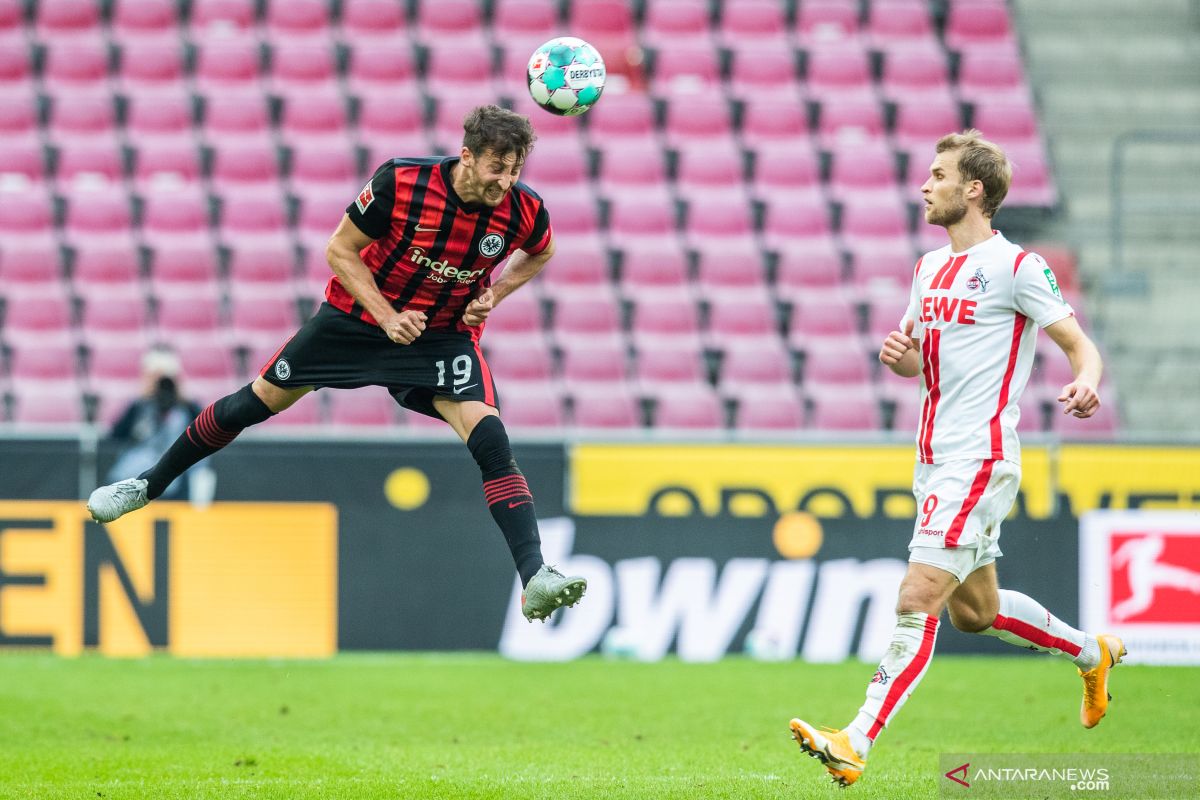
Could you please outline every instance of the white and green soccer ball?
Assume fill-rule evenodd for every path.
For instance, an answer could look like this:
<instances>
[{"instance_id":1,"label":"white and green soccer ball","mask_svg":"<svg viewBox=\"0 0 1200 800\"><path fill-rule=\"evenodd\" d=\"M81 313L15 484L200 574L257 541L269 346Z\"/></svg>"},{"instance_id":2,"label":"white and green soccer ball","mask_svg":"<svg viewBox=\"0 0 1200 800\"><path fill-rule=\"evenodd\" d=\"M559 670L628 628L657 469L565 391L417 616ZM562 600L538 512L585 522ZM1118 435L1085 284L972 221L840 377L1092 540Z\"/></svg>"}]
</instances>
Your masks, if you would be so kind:
<instances>
[{"instance_id":1,"label":"white and green soccer ball","mask_svg":"<svg viewBox=\"0 0 1200 800\"><path fill-rule=\"evenodd\" d=\"M535 50L528 63L527 74L529 92L535 102L546 110L557 115L572 116L584 113L598 101L604 88L606 73L604 62L597 50L584 40L573 37L558 37L547 42Z\"/></svg>"}]
</instances>

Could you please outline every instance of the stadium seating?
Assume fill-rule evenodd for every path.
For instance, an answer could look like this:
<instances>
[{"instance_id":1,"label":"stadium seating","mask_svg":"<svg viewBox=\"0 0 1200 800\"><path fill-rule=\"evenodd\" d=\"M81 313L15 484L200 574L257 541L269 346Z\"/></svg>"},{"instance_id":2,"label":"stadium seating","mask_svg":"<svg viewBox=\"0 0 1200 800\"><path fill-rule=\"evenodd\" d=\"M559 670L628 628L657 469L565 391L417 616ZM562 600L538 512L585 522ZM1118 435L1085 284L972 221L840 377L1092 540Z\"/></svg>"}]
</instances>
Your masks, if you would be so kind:
<instances>
[{"instance_id":1,"label":"stadium seating","mask_svg":"<svg viewBox=\"0 0 1200 800\"><path fill-rule=\"evenodd\" d=\"M330 276L323 246L355 193L378 164L394 157L458 151L463 113L481 101L498 101L532 116L540 138L522 178L547 201L559 254L531 286L505 300L489 322L483 343L514 426L562 431L651 426L764 432L914 427L914 384L877 374L871 355L903 308L914 254L943 245L945 232L912 218L919 185L925 180L932 142L968 120L1010 150L1017 178L1006 204L1049 208L1057 192L1007 5L1002 1L932 3L925 0L740 0L726 4L679 3L674 0L39 0L38 3L0 2L0 289L6 297L0 348L20 354L6 362L14 421L78 422L96 400L96 421L108 422L137 389L136 374L108 357L105 350L125 342L131 352L116 351L129 363L155 338L193 345L184 370L195 375L197 392L218 397L256 371L319 299ZM527 99L522 78L528 55L536 45L567 31L596 43L610 63L604 99L583 118L551 117ZM350 427L399 425L425 435L440 430L432 419L399 412L383 392L321 392L283 416L275 428L329 422ZM37 409L39 395L12 383L45 383L29 370L31 342L63 352L82 344L86 376L47 375L76 394ZM1041 364L1030 386L1032 409L1063 377L1059 367ZM1069 421L1045 420L1053 434L1086 435L1117 425L1106 403L1103 422L1077 434ZM746 392L770 394L771 404L746 402ZM1070 269L1059 272L1064 289L1075 281Z\"/></svg>"}]
</instances>

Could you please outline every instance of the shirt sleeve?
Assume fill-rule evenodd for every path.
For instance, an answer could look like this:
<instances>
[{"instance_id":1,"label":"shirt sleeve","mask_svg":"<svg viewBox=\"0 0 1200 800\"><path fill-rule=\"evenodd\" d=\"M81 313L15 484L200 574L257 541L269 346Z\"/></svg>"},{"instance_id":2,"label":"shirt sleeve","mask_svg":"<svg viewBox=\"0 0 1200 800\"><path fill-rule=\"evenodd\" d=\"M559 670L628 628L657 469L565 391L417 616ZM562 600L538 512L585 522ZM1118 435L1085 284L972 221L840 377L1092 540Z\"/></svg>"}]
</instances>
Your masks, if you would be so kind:
<instances>
[{"instance_id":1,"label":"shirt sleeve","mask_svg":"<svg viewBox=\"0 0 1200 800\"><path fill-rule=\"evenodd\" d=\"M362 189L356 199L347 206L346 213L352 222L366 235L373 239L382 238L391 227L396 188L395 167L391 160L378 167L371 180Z\"/></svg>"},{"instance_id":2,"label":"shirt sleeve","mask_svg":"<svg viewBox=\"0 0 1200 800\"><path fill-rule=\"evenodd\" d=\"M1015 309L1034 321L1039 327L1043 328L1074 314L1073 309L1063 297L1053 272L1042 257L1034 253L1029 253L1021 262L1014 275L1013 304Z\"/></svg>"},{"instance_id":3,"label":"shirt sleeve","mask_svg":"<svg viewBox=\"0 0 1200 800\"><path fill-rule=\"evenodd\" d=\"M552 231L548 212L543 201L541 202L535 217L532 232L519 248L531 255L536 255L544 250L548 245L552 237Z\"/></svg>"}]
</instances>

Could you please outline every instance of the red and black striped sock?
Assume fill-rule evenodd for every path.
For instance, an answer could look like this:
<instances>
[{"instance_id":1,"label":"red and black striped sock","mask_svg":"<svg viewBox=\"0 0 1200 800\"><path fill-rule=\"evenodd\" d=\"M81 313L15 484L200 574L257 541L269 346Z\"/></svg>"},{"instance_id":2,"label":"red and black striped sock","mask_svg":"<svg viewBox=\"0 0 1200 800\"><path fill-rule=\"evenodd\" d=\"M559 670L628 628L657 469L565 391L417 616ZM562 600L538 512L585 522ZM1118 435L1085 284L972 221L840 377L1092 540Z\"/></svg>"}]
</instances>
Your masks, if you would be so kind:
<instances>
[{"instance_id":1,"label":"red and black striped sock","mask_svg":"<svg viewBox=\"0 0 1200 800\"><path fill-rule=\"evenodd\" d=\"M273 414L248 384L238 391L220 399L203 410L152 468L138 477L148 480L148 497L155 500L178 477L197 462L225 447L245 428L266 420Z\"/></svg>"},{"instance_id":2,"label":"red and black striped sock","mask_svg":"<svg viewBox=\"0 0 1200 800\"><path fill-rule=\"evenodd\" d=\"M490 513L504 535L524 586L543 565L534 501L526 480L516 464L504 426L498 416L488 416L478 423L468 438L467 445L481 470L485 497Z\"/></svg>"}]
</instances>

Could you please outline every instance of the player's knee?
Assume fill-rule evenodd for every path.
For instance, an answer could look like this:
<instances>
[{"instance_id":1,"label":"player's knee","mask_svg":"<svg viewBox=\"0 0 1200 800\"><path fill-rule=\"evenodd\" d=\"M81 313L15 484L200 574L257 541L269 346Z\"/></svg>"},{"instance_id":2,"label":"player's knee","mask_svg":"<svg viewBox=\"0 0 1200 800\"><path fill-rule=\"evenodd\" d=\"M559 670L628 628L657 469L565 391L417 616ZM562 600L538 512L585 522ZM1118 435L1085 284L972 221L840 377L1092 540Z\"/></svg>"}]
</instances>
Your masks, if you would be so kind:
<instances>
[{"instance_id":1,"label":"player's knee","mask_svg":"<svg viewBox=\"0 0 1200 800\"><path fill-rule=\"evenodd\" d=\"M989 628L995 620L995 613L989 615L984 611L959 603L952 602L948 609L951 623L957 630L967 633L979 633Z\"/></svg>"},{"instance_id":2,"label":"player's knee","mask_svg":"<svg viewBox=\"0 0 1200 800\"><path fill-rule=\"evenodd\" d=\"M515 468L516 464L505 427L498 416L488 415L478 422L467 438L467 446L482 471L486 473L509 467Z\"/></svg>"}]
</instances>

